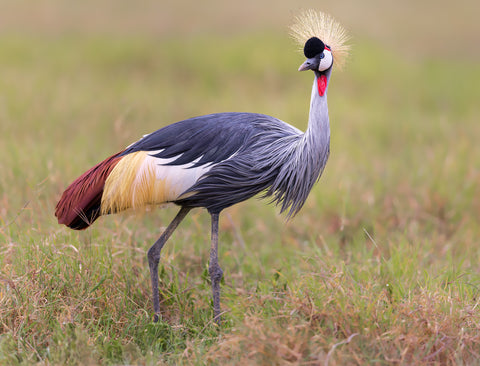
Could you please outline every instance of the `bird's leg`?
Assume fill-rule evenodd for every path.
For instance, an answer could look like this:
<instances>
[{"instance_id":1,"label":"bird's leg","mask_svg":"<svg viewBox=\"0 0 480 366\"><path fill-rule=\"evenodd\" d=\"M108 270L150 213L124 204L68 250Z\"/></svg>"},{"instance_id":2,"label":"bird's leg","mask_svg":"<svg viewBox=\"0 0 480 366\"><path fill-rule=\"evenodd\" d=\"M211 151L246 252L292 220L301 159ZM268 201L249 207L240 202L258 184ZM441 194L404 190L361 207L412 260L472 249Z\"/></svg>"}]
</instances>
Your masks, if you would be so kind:
<instances>
[{"instance_id":1,"label":"bird's leg","mask_svg":"<svg viewBox=\"0 0 480 366\"><path fill-rule=\"evenodd\" d=\"M211 278L213 299L214 315L214 320L219 326L221 321L220 314L220 282L223 275L223 272L218 263L218 237L219 213L211 213L211 247L210 254L209 273Z\"/></svg>"},{"instance_id":2,"label":"bird's leg","mask_svg":"<svg viewBox=\"0 0 480 366\"><path fill-rule=\"evenodd\" d=\"M171 235L192 208L182 207L175 217L164 231L160 237L152 246L148 251L148 259L150 271L152 288L154 313L154 322L157 322L159 320L160 310L159 291L158 286L159 282L158 273L158 267L160 258L160 254L161 250Z\"/></svg>"}]
</instances>

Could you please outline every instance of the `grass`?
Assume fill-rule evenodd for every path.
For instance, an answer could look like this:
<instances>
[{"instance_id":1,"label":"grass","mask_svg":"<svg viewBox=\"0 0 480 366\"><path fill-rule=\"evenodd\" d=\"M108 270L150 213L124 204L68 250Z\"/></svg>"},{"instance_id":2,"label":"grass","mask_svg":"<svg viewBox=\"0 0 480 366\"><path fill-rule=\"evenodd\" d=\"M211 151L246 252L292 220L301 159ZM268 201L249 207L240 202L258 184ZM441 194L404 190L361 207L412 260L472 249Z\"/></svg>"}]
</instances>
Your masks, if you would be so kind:
<instances>
[{"instance_id":1,"label":"grass","mask_svg":"<svg viewBox=\"0 0 480 366\"><path fill-rule=\"evenodd\" d=\"M87 231L77 233L57 225L53 208L64 187L85 170L150 131L183 118L218 111L253 111L272 114L305 129L312 75L294 72L302 58L283 35L261 33L226 37L200 36L183 39L130 36L3 36L0 52L0 203L0 364L303 364L345 365L350 364L475 364L480 356L478 300L480 283L478 238L480 129L478 124L480 67L466 58L455 63L432 57L408 60L367 40L357 39L353 56L345 72L335 72L328 95L332 130L332 154L324 175L299 215L287 223L274 207L254 199L226 210L220 221L220 262L225 275L222 287L222 305L226 320L219 329L213 324L208 273L208 215L199 209L187 218L163 250L160 270L163 320L153 324L146 251L173 216L176 209L153 211L136 217L124 215L103 218Z\"/></svg>"}]
</instances>

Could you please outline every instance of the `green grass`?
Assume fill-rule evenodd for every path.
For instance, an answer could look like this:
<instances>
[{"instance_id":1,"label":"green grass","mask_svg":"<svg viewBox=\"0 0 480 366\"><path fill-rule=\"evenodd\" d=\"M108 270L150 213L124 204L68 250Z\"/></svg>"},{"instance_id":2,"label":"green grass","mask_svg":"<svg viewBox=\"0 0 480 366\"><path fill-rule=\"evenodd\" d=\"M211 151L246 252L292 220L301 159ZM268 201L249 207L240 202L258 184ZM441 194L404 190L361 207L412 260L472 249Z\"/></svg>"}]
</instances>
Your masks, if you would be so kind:
<instances>
[{"instance_id":1,"label":"green grass","mask_svg":"<svg viewBox=\"0 0 480 366\"><path fill-rule=\"evenodd\" d=\"M311 364L474 364L480 354L478 302L480 285L479 166L480 66L472 61L431 58L407 60L368 41L357 38L352 58L345 72L334 72L328 94L332 133L332 154L325 172L300 214L287 223L275 208L255 199L228 209L220 219L220 263L225 273L221 300L226 319L219 329L213 324L208 273L209 216L199 209L184 221L162 252L161 267L162 321L153 324L146 251L175 213L175 207L134 216L121 215L102 218L86 232L73 232L57 224L52 211L63 189L83 171L147 133L177 120L196 115L222 111L254 111L273 115L305 129L312 75L295 71L303 58L285 36L261 33L230 37L199 36L182 39L148 37L82 36L4 36L0 42L0 249L0 364Z\"/></svg>"}]
</instances>

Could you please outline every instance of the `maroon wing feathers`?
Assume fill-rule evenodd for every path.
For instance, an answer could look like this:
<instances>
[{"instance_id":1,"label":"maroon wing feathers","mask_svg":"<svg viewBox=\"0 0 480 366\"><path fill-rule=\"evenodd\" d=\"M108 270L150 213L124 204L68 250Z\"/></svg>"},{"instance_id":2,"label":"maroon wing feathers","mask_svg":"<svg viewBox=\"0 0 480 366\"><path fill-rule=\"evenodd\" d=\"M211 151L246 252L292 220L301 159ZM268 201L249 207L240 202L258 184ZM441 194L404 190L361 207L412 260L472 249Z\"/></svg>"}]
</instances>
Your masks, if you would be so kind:
<instances>
[{"instance_id":1,"label":"maroon wing feathers","mask_svg":"<svg viewBox=\"0 0 480 366\"><path fill-rule=\"evenodd\" d=\"M109 174L121 158L122 151L106 159L83 174L78 178L65 190L56 206L55 216L58 218L58 224L64 224L70 228L79 230L87 228L99 216L101 200L105 182Z\"/></svg>"}]
</instances>

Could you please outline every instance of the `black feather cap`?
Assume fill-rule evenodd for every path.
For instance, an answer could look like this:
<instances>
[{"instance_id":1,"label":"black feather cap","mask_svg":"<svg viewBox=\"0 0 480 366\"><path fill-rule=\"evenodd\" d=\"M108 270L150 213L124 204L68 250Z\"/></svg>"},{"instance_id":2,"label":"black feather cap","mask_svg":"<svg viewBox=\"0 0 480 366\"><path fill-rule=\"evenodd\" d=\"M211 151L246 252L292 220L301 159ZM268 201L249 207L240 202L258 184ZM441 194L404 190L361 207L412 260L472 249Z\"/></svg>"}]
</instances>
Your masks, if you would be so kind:
<instances>
[{"instance_id":1,"label":"black feather cap","mask_svg":"<svg viewBox=\"0 0 480 366\"><path fill-rule=\"evenodd\" d=\"M319 54L320 54L324 51L325 47L325 45L320 39L316 37L311 37L313 38L308 39L304 47L304 54L306 58L312 58Z\"/></svg>"}]
</instances>

